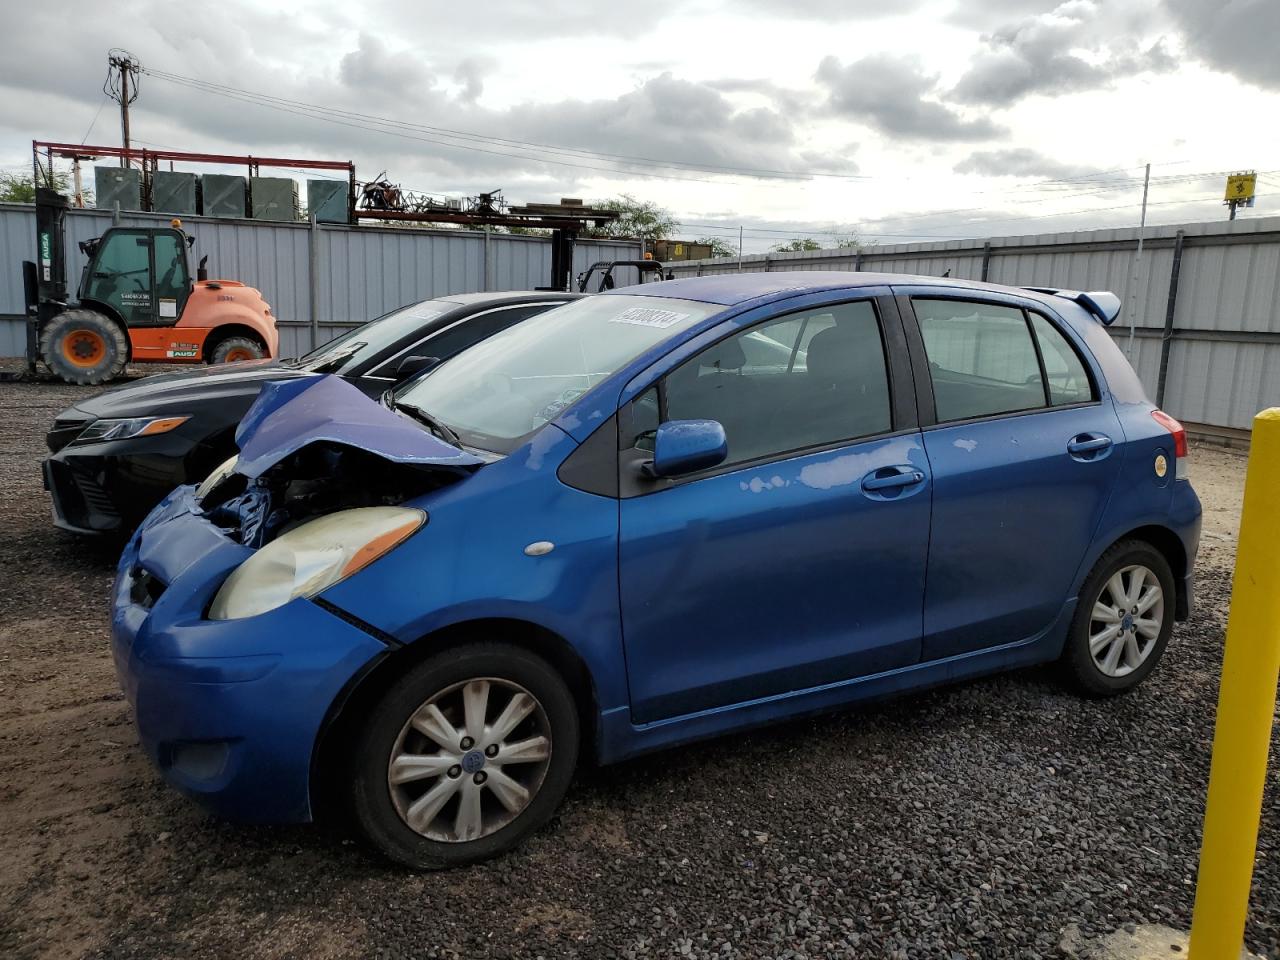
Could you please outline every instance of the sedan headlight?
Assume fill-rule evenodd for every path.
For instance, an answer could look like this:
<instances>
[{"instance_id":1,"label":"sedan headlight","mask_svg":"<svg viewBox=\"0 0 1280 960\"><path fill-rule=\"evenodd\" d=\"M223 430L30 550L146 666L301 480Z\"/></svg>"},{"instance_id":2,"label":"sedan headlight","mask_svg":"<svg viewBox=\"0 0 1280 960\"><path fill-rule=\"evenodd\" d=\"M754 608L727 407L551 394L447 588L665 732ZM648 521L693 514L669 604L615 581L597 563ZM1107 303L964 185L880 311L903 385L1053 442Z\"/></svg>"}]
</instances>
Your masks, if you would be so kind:
<instances>
[{"instance_id":1,"label":"sedan headlight","mask_svg":"<svg viewBox=\"0 0 1280 960\"><path fill-rule=\"evenodd\" d=\"M398 545L422 526L427 519L424 511L404 507L364 507L330 514L300 525L260 549L231 573L217 594L210 609L209 619L228 620L250 617L275 609L297 597L311 597L348 577Z\"/></svg>"},{"instance_id":2,"label":"sedan headlight","mask_svg":"<svg viewBox=\"0 0 1280 960\"><path fill-rule=\"evenodd\" d=\"M157 435L171 431L191 418L186 415L181 416L127 418L123 419L101 419L93 421L75 438L75 443L84 443L126 439L135 437Z\"/></svg>"},{"instance_id":3,"label":"sedan headlight","mask_svg":"<svg viewBox=\"0 0 1280 960\"><path fill-rule=\"evenodd\" d=\"M198 486L195 493L195 498L197 502L203 501L205 497L220 485L234 473L238 460L238 454L229 458L212 471Z\"/></svg>"}]
</instances>

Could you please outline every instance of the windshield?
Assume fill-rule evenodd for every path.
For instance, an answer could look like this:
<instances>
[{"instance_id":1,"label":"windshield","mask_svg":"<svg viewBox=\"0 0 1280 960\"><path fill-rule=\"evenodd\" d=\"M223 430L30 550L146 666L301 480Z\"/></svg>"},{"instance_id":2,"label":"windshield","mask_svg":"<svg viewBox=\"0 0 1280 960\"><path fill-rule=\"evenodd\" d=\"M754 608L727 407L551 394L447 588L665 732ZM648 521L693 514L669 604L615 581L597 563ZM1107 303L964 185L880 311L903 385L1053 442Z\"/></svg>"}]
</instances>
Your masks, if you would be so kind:
<instances>
[{"instance_id":1,"label":"windshield","mask_svg":"<svg viewBox=\"0 0 1280 960\"><path fill-rule=\"evenodd\" d=\"M611 294L583 299L544 313L535 324L518 324L449 359L426 377L411 382L394 394L395 402L415 405L449 426L471 446L506 453L599 382L654 345L725 308L720 305L673 299Z\"/></svg>"},{"instance_id":2,"label":"windshield","mask_svg":"<svg viewBox=\"0 0 1280 960\"><path fill-rule=\"evenodd\" d=\"M443 300L430 300L406 306L379 317L333 339L295 361L296 366L307 370L341 374L375 358L404 338L412 336L426 322L459 305L454 302Z\"/></svg>"}]
</instances>

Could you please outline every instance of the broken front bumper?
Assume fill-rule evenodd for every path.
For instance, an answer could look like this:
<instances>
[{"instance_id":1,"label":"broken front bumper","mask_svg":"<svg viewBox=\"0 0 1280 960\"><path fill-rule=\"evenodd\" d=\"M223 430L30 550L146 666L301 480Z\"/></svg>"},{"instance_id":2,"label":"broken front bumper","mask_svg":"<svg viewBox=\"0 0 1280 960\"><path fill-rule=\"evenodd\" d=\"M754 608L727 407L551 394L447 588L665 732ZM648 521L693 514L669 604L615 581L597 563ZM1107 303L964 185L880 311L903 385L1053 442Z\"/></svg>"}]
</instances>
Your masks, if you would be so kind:
<instances>
[{"instance_id":1,"label":"broken front bumper","mask_svg":"<svg viewBox=\"0 0 1280 960\"><path fill-rule=\"evenodd\" d=\"M113 595L112 650L120 683L132 707L141 745L166 781L214 813L231 819L259 822L299 822L312 818L311 765L317 740L331 708L349 681L387 648L380 641L308 600L296 600L263 615L234 621L210 621L203 616L224 578L251 553L198 515L191 486L176 489L143 523L121 556Z\"/></svg>"}]
</instances>

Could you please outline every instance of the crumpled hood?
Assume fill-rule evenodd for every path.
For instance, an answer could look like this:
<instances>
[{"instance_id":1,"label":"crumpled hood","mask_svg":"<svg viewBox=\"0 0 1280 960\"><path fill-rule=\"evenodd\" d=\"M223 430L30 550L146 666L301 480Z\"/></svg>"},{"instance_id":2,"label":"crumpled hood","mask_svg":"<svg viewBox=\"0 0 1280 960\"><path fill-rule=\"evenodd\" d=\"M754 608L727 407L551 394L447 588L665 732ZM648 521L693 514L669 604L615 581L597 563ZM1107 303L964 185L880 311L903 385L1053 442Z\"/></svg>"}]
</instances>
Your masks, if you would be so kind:
<instances>
[{"instance_id":1,"label":"crumpled hood","mask_svg":"<svg viewBox=\"0 0 1280 960\"><path fill-rule=\"evenodd\" d=\"M467 470L486 462L434 436L424 427L380 405L340 377L329 375L265 383L237 430L236 439L240 452L235 471L251 478L258 477L275 464L313 442L328 442L363 450L397 463Z\"/></svg>"}]
</instances>

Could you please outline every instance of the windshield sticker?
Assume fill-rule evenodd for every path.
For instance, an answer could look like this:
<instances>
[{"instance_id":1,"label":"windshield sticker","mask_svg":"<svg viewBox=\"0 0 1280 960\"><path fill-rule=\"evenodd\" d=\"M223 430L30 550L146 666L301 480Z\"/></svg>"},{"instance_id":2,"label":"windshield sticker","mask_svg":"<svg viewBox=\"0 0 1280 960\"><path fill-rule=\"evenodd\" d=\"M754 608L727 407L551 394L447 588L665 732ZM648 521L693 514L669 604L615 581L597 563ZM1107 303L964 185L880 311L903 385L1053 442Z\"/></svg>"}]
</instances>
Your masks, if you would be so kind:
<instances>
[{"instance_id":1,"label":"windshield sticker","mask_svg":"<svg viewBox=\"0 0 1280 960\"><path fill-rule=\"evenodd\" d=\"M661 309L642 307L631 307L609 320L609 322L624 323L657 328L666 328L688 318L690 314Z\"/></svg>"}]
</instances>

